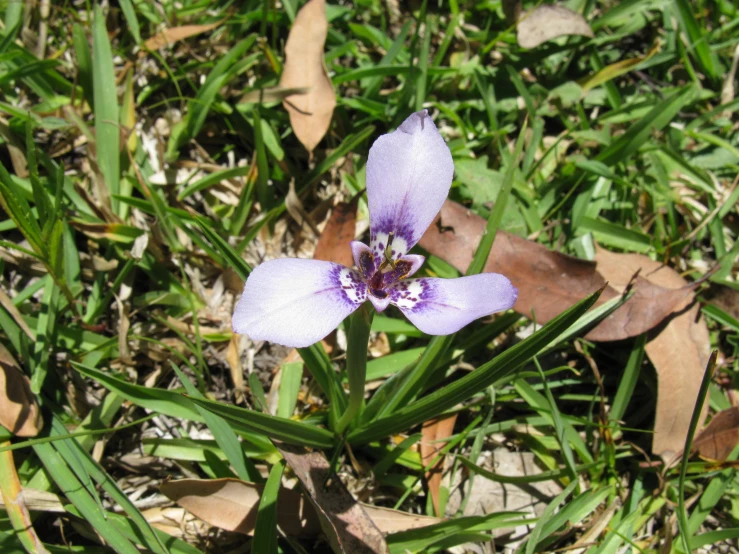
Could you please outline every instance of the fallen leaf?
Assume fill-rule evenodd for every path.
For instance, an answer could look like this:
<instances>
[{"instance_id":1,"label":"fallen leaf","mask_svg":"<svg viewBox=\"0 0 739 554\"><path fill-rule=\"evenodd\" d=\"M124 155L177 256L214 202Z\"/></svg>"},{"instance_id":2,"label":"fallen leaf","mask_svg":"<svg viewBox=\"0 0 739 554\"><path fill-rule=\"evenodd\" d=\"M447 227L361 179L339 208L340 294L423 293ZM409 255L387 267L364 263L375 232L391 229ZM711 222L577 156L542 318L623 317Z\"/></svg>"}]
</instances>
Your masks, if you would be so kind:
<instances>
[{"instance_id":1,"label":"fallen leaf","mask_svg":"<svg viewBox=\"0 0 739 554\"><path fill-rule=\"evenodd\" d=\"M659 388L652 451L667 458L680 451L684 443L697 393L708 359L710 346L707 327L700 317L700 308L694 301L693 286L673 270L640 254L620 254L598 249L595 264L550 251L542 245L499 231L484 271L505 274L519 288L519 297L514 309L523 315L536 318L537 323L544 323L608 282L609 286L604 291L597 305L621 294L631 282L633 296L586 334L586 338L596 341L622 340L656 329L645 350L657 371ZM466 270L485 227L485 221L459 204L447 201L441 211L440 226L432 225L418 243L429 252L441 257L462 272Z\"/></svg>"},{"instance_id":2,"label":"fallen leaf","mask_svg":"<svg viewBox=\"0 0 739 554\"><path fill-rule=\"evenodd\" d=\"M324 62L324 49L328 26L325 10L325 0L310 0L300 9L289 33L285 49L286 58L280 82L280 88L308 88L308 93L287 96L282 103L289 114L291 125L298 139L309 152L313 151L328 130L336 103L334 88L326 70Z\"/></svg>"},{"instance_id":3,"label":"fallen leaf","mask_svg":"<svg viewBox=\"0 0 739 554\"><path fill-rule=\"evenodd\" d=\"M485 268L487 272L501 273L507 276L520 291L514 310L543 324L588 295L603 287L607 280L599 272L595 263L551 251L542 245L499 230ZM682 302L693 296L690 287L676 290L661 287L640 276L634 279L632 297L586 334L587 339L597 341L615 341L637 336L659 324ZM440 225L431 225L418 244L430 253L441 257L461 272L466 271L485 228L486 221L456 202L447 201L440 211ZM621 295L621 291L609 285L603 292L596 306ZM626 281L635 275L632 270Z\"/></svg>"},{"instance_id":4,"label":"fallen leaf","mask_svg":"<svg viewBox=\"0 0 739 554\"><path fill-rule=\"evenodd\" d=\"M216 479L212 480L185 479L163 483L159 489L163 494L198 517L212 525L226 530L253 535L259 501L264 485L244 482L236 479ZM282 488L278 497L278 523L283 531L289 536L300 537L314 536L320 533L321 528L315 511L299 492Z\"/></svg>"},{"instance_id":5,"label":"fallen leaf","mask_svg":"<svg viewBox=\"0 0 739 554\"><path fill-rule=\"evenodd\" d=\"M24 374L11 354L4 346L0 343L0 424L19 437L35 437L43 426L43 420L35 397L31 390L30 381Z\"/></svg>"},{"instance_id":6,"label":"fallen leaf","mask_svg":"<svg viewBox=\"0 0 739 554\"><path fill-rule=\"evenodd\" d=\"M553 5L542 5L523 15L517 25L517 36L519 45L525 48L533 48L545 42L557 37L569 35L580 35L592 38L594 34L591 28L582 15L563 6Z\"/></svg>"},{"instance_id":7,"label":"fallen leaf","mask_svg":"<svg viewBox=\"0 0 739 554\"><path fill-rule=\"evenodd\" d=\"M351 250L348 245L355 237L357 202L348 203L342 202L335 205L317 243L313 259L329 261L351 267L354 263Z\"/></svg>"},{"instance_id":8,"label":"fallen leaf","mask_svg":"<svg viewBox=\"0 0 739 554\"><path fill-rule=\"evenodd\" d=\"M363 508L368 515L381 532L386 534L420 528L440 523L444 520L440 518L425 516L403 512L389 508L381 507L360 503Z\"/></svg>"},{"instance_id":9,"label":"fallen leaf","mask_svg":"<svg viewBox=\"0 0 739 554\"><path fill-rule=\"evenodd\" d=\"M232 479L214 479L210 480L184 479L163 483L160 489L163 494L196 516L212 525L226 530L253 535L256 513L264 485ZM314 537L321 533L321 525L317 513L313 507L300 492L282 487L278 496L278 523L283 531L290 536L301 537ZM418 528L438 523L441 519L416 515L385 508L366 505L361 505L382 532L388 533Z\"/></svg>"},{"instance_id":10,"label":"fallen leaf","mask_svg":"<svg viewBox=\"0 0 739 554\"><path fill-rule=\"evenodd\" d=\"M203 520L197 517L182 507L178 506L168 506L166 507L157 507L144 510L141 513L152 527L171 536L179 538L192 544L198 541L208 533L210 526Z\"/></svg>"},{"instance_id":11,"label":"fallen leaf","mask_svg":"<svg viewBox=\"0 0 739 554\"><path fill-rule=\"evenodd\" d=\"M144 46L146 50L157 50L175 42L206 32L215 28L222 24L224 20L215 23L206 25L187 25L169 28L163 30L152 37L145 41ZM142 51L139 55L141 56L146 53Z\"/></svg>"},{"instance_id":12,"label":"fallen leaf","mask_svg":"<svg viewBox=\"0 0 739 554\"><path fill-rule=\"evenodd\" d=\"M447 444L447 440L453 433L454 427L457 417L457 413L444 417L430 420L424 423L422 427L421 455L423 467L427 467L432 461ZM434 465L430 467L425 476L436 514L440 516L439 504L440 488L442 480L444 461L444 456L441 456Z\"/></svg>"},{"instance_id":13,"label":"fallen leaf","mask_svg":"<svg viewBox=\"0 0 739 554\"><path fill-rule=\"evenodd\" d=\"M301 483L318 515L321 526L335 553L358 554L389 554L389 549L383 535L360 504L355 500L336 475L331 474L329 464L323 453L309 450L303 447L281 443L274 443Z\"/></svg>"},{"instance_id":14,"label":"fallen leaf","mask_svg":"<svg viewBox=\"0 0 739 554\"><path fill-rule=\"evenodd\" d=\"M700 315L700 307L694 303L694 296L687 281L672 269L639 254L616 254L599 248L595 258L599 272L620 292L625 288L627 281L626 275L637 271L652 284L671 290L691 292L671 308L674 314L655 330L646 345L645 350L656 370L658 381L658 390L652 451L669 460L683 449L689 428L690 421L700 386L710 354L710 341L707 327Z\"/></svg>"},{"instance_id":15,"label":"fallen leaf","mask_svg":"<svg viewBox=\"0 0 739 554\"><path fill-rule=\"evenodd\" d=\"M710 461L726 461L739 442L739 407L733 407L717 413L705 428L694 440L692 446L693 451L698 453L700 457Z\"/></svg>"}]
</instances>

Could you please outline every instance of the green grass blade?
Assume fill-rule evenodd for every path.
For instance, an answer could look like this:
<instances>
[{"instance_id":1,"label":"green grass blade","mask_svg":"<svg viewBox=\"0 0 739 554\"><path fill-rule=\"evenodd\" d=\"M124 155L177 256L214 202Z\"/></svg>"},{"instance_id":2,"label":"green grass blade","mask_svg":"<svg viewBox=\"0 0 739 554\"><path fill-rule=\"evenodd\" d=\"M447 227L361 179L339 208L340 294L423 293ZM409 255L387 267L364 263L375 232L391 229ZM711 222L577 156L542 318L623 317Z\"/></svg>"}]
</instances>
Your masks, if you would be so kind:
<instances>
[{"instance_id":1,"label":"green grass blade","mask_svg":"<svg viewBox=\"0 0 739 554\"><path fill-rule=\"evenodd\" d=\"M647 337L646 334L641 334L635 341L630 354L609 412L609 419L612 421L621 421L623 418L636 386L637 381L640 374L644 353L644 349Z\"/></svg>"},{"instance_id":2,"label":"green grass blade","mask_svg":"<svg viewBox=\"0 0 739 554\"><path fill-rule=\"evenodd\" d=\"M211 431L215 440L223 451L239 478L245 481L256 482L261 482L262 478L256 467L245 456L236 434L230 426L224 419L197 405L198 410ZM176 365L172 363L172 368L178 376L189 396L201 399L205 398Z\"/></svg>"},{"instance_id":3,"label":"green grass blade","mask_svg":"<svg viewBox=\"0 0 739 554\"><path fill-rule=\"evenodd\" d=\"M591 307L600 295L598 291L578 303L549 322L539 331L462 378L432 393L409 405L401 408L389 416L372 422L357 429L349 434L348 439L351 443L365 443L411 427L434 417L486 388L505 376L509 375L534 356L554 338L562 333Z\"/></svg>"},{"instance_id":4,"label":"green grass blade","mask_svg":"<svg viewBox=\"0 0 739 554\"><path fill-rule=\"evenodd\" d=\"M109 195L118 195L120 188L120 141L119 108L111 47L107 32L104 15L101 7L97 4L94 9L93 32L93 71L92 75L95 111L95 128L97 160ZM111 198L111 208L117 213L118 202Z\"/></svg>"},{"instance_id":5,"label":"green grass blade","mask_svg":"<svg viewBox=\"0 0 739 554\"><path fill-rule=\"evenodd\" d=\"M51 444L40 444L33 447L49 475L82 516L108 543L117 552L121 554L139 554L139 550L105 517L105 513L101 510L98 503L91 497L86 488L69 468L66 462Z\"/></svg>"},{"instance_id":6,"label":"green grass blade","mask_svg":"<svg viewBox=\"0 0 739 554\"><path fill-rule=\"evenodd\" d=\"M524 123L517 139L514 152L512 157L509 161L506 170L503 181L503 185L496 199L495 205L486 224L485 230L471 262L466 272L466 275L474 275L482 272L488 259L492 247L498 230L504 214L513 184L514 174L519 164L525 140L526 128L526 123Z\"/></svg>"},{"instance_id":7,"label":"green grass blade","mask_svg":"<svg viewBox=\"0 0 739 554\"><path fill-rule=\"evenodd\" d=\"M302 381L303 371L303 362L289 362L283 364L281 370L277 415L287 419L291 418L296 407Z\"/></svg>"},{"instance_id":8,"label":"green grass blade","mask_svg":"<svg viewBox=\"0 0 739 554\"><path fill-rule=\"evenodd\" d=\"M719 83L719 75L717 63L709 45L706 34L704 33L695 17L696 5L686 0L673 0L676 15L681 28L685 33L688 40L690 49L695 56L698 63L710 81L714 84Z\"/></svg>"},{"instance_id":9,"label":"green grass blade","mask_svg":"<svg viewBox=\"0 0 739 554\"><path fill-rule=\"evenodd\" d=\"M698 394L691 419L683 450L684 454L681 459L679 480L678 485L678 499L677 518L681 544L684 552L692 552L690 547L692 532L691 534L685 503L685 483L688 463L689 459L693 440L701 417L703 405L704 405L712 379L718 354L717 349L711 353Z\"/></svg>"},{"instance_id":10,"label":"green grass blade","mask_svg":"<svg viewBox=\"0 0 739 554\"><path fill-rule=\"evenodd\" d=\"M595 159L609 166L620 162L624 162L644 144L649 140L652 135L653 131L660 130L667 126L675 117L680 110L693 100L697 89L693 86L687 86L677 91L657 105L649 112L630 127L624 134L620 136L601 152Z\"/></svg>"},{"instance_id":11,"label":"green grass blade","mask_svg":"<svg viewBox=\"0 0 739 554\"><path fill-rule=\"evenodd\" d=\"M266 435L271 438L292 444L308 446L316 448L331 448L334 444L334 436L330 432L315 426L270 415L234 406L201 399L191 399L194 403L222 417L230 422L240 423L243 427Z\"/></svg>"},{"instance_id":12,"label":"green grass blade","mask_svg":"<svg viewBox=\"0 0 739 554\"><path fill-rule=\"evenodd\" d=\"M277 526L278 495L285 466L285 461L281 460L272 467L261 496L256 518L254 539L251 546L253 553L278 554L277 539L278 535Z\"/></svg>"}]
</instances>

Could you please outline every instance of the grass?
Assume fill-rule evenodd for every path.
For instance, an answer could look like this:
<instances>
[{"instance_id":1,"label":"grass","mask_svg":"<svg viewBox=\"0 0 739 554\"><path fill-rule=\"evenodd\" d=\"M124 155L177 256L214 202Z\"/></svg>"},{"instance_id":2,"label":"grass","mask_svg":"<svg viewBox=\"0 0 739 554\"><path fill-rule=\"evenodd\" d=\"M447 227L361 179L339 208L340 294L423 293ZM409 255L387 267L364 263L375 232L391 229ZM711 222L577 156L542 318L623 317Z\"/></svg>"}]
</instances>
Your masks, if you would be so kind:
<instances>
[{"instance_id":1,"label":"grass","mask_svg":"<svg viewBox=\"0 0 739 554\"><path fill-rule=\"evenodd\" d=\"M737 293L739 130L733 117L739 100L726 93L726 76L739 40L738 10L728 1L640 0L566 3L587 17L596 37L564 37L530 50L520 48L498 2L330 3L325 60L338 100L330 131L310 158L291 131L288 115L272 88L279 84L286 36L302 2L124 2L114 6L54 4L47 20L37 7L5 2L0 37L0 294L0 339L28 377L33 398L41 405L46 426L31 440L3 430L2 475L23 487L57 495L59 511L33 504L31 527L51 552L135 552L310 551L315 543L277 535L275 501L281 477L292 475L269 438L308 445L336 456L353 494L368 502L433 516L424 487L417 425L448 411L460 413L448 449L449 480L465 491L496 479L527 490L544 480L555 488L534 514L482 513L442 490L449 519L430 530L397 532L387 538L391 552L439 552L467 542L489 542L492 531L529 524L517 541L496 540L499 548L528 553L577 548L594 553L733 548L739 535L739 485L732 461L711 464L694 457L668 468L650 450L657 390L655 372L644 356L646 337L614 343L582 340L589 297L530 335L526 319L511 313L473 324L451 337L424 337L395 311L374 317L372 345L383 354L366 365L372 388L362 412L343 433L352 455L338 450L337 423L347 404L341 339L328 353L321 344L298 350L307 372L283 349L231 335L230 312L252 267L273 256L310 256L317 238L296 220L288 194L291 183L303 208L321 225L329 203L363 193L368 148L376 137L393 129L414 110L428 108L449 145L457 168L451 196L488 220L488 233L470 271L481 271L498 229L531 238L553 250L592 260L596 247L648 255L694 281L711 274L698 291L718 361L709 389L711 414L734 405L738 366L739 324L725 304L710 301L719 290ZM254 540L226 531L189 525L166 533L156 526L154 507L185 518L157 490L164 479L235 477L266 484ZM0 515L2 552L20 552L35 539L19 514ZM489 462L495 447L526 454L543 474L500 475ZM208 30L151 51L146 41L168 27L200 25ZM448 278L458 275L444 260L431 256L426 271ZM48 36L41 60L36 39L43 27ZM366 201L360 196L358 219L367 219Z\"/></svg>"}]
</instances>

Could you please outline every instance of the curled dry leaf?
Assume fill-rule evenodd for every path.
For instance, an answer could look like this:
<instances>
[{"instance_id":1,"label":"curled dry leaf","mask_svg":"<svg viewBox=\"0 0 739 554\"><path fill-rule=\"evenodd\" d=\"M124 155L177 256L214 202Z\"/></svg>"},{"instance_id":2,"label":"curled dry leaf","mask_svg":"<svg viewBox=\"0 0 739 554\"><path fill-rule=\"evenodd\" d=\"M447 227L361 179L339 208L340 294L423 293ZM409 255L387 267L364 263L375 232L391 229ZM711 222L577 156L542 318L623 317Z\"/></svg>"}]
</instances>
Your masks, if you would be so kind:
<instances>
[{"instance_id":1,"label":"curled dry leaf","mask_svg":"<svg viewBox=\"0 0 739 554\"><path fill-rule=\"evenodd\" d=\"M457 417L457 412L448 416L427 421L423 424L422 429L421 456L424 468L435 459L447 443L447 439L453 434L454 427ZM441 515L439 511L439 504L440 488L442 480L444 461L444 456L441 456L431 468L427 471L425 476L436 514Z\"/></svg>"},{"instance_id":2,"label":"curled dry leaf","mask_svg":"<svg viewBox=\"0 0 739 554\"><path fill-rule=\"evenodd\" d=\"M523 15L517 25L517 36L520 46L527 48L533 48L545 42L557 37L569 35L581 35L593 38L594 33L582 15L563 6L553 5L542 5Z\"/></svg>"},{"instance_id":3,"label":"curled dry leaf","mask_svg":"<svg viewBox=\"0 0 739 554\"><path fill-rule=\"evenodd\" d=\"M381 532L361 505L356 501L338 478L331 474L328 461L321 452L310 451L306 448L282 443L274 443L301 483L318 516L321 526L333 549L338 554L389 554L389 549Z\"/></svg>"},{"instance_id":4,"label":"curled dry leaf","mask_svg":"<svg viewBox=\"0 0 739 554\"><path fill-rule=\"evenodd\" d=\"M739 407L733 407L716 414L702 432L693 441L692 448L700 457L710 461L726 461L733 450L739 443Z\"/></svg>"},{"instance_id":5,"label":"curled dry leaf","mask_svg":"<svg viewBox=\"0 0 739 554\"><path fill-rule=\"evenodd\" d=\"M673 270L638 254L618 254L599 249L594 263L551 252L545 246L499 231L484 271L506 274L520 291L514 310L543 324L608 282L608 286L599 299L598 305L621 294L631 282L633 293L632 297L586 334L586 338L596 341L624 340L654 329L654 335L647 344L646 351L657 371L659 382L653 451L667 457L679 451L684 443L692 411L709 354L708 331L696 305L692 286ZM442 257L460 271L465 271L476 249L485 227L485 221L459 204L447 201L441 210L440 225L432 225L418 244L432 254Z\"/></svg>"},{"instance_id":6,"label":"curled dry leaf","mask_svg":"<svg viewBox=\"0 0 739 554\"><path fill-rule=\"evenodd\" d=\"M186 479L164 483L161 487L161 492L194 515L214 526L227 530L249 535L253 534L259 500L263 490L263 485L232 479L217 479L211 480ZM278 496L278 524L287 535L297 537L314 537L321 533L321 525L317 513L313 507L300 492L282 487ZM423 527L440 522L440 519L410 514L386 508L364 505L363 507L380 530L385 533L401 531Z\"/></svg>"},{"instance_id":7,"label":"curled dry leaf","mask_svg":"<svg viewBox=\"0 0 739 554\"><path fill-rule=\"evenodd\" d=\"M286 58L280 82L281 89L298 88L307 88L308 93L288 96L284 99L283 104L289 113L291 125L297 137L309 152L313 151L328 130L336 103L334 88L324 65L324 48L328 27L325 11L325 0L311 0L300 9L289 33L285 49Z\"/></svg>"},{"instance_id":8,"label":"curled dry leaf","mask_svg":"<svg viewBox=\"0 0 739 554\"><path fill-rule=\"evenodd\" d=\"M24 375L11 353L0 343L0 423L15 435L22 437L35 437L43 426L43 420L35 397L30 388L30 380Z\"/></svg>"},{"instance_id":9,"label":"curled dry leaf","mask_svg":"<svg viewBox=\"0 0 739 554\"><path fill-rule=\"evenodd\" d=\"M351 267L354 262L349 244L355 237L357 202L347 203L341 202L335 205L318 241L314 254L313 259L329 261Z\"/></svg>"}]
</instances>

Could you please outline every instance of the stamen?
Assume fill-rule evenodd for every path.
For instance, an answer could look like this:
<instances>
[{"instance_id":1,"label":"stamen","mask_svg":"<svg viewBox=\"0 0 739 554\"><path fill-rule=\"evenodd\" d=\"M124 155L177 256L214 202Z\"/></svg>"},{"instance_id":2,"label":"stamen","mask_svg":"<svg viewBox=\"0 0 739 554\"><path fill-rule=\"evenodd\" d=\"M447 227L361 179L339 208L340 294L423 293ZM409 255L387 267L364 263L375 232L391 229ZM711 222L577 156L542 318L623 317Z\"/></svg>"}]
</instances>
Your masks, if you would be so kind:
<instances>
[{"instance_id":1,"label":"stamen","mask_svg":"<svg viewBox=\"0 0 739 554\"><path fill-rule=\"evenodd\" d=\"M384 250L384 260L379 269L383 269L388 265L394 269L396 262L392 258L392 245L394 238L394 232L389 232L387 243Z\"/></svg>"}]
</instances>

